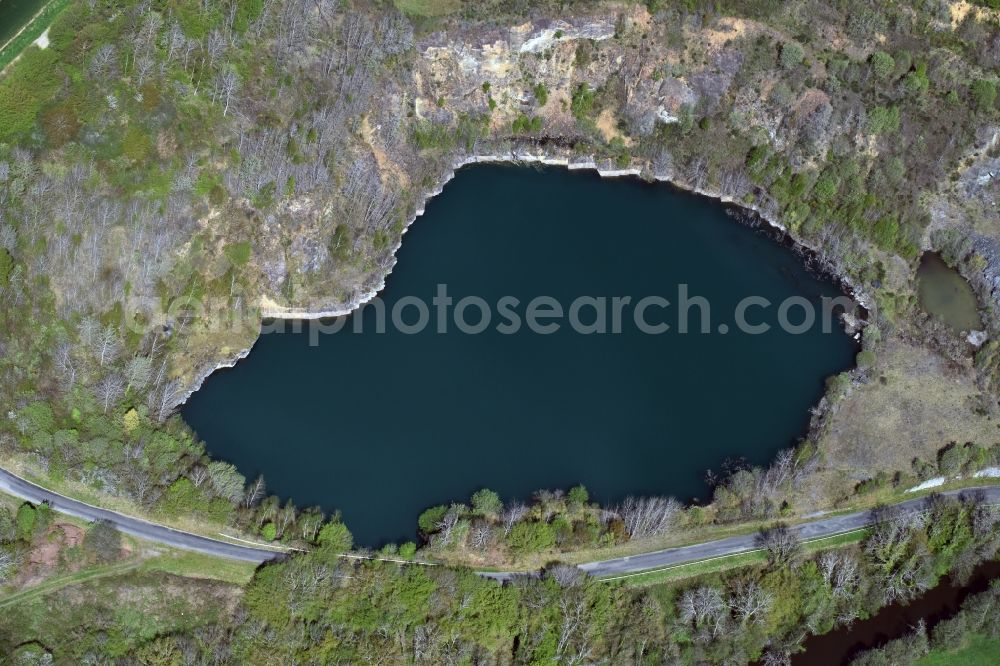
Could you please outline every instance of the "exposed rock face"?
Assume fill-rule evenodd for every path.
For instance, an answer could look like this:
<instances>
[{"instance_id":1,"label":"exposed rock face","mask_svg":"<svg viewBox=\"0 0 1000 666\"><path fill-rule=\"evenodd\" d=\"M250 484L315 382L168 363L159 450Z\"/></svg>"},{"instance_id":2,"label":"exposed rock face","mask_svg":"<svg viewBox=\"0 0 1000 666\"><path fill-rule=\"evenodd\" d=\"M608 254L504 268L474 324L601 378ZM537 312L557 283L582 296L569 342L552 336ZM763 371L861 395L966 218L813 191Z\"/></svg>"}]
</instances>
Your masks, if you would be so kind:
<instances>
[{"instance_id":1,"label":"exposed rock face","mask_svg":"<svg viewBox=\"0 0 1000 666\"><path fill-rule=\"evenodd\" d=\"M347 313L379 292L394 264L402 233L461 164L483 160L524 160L600 169L604 175L635 175L674 182L686 188L748 206L801 241L800 220L780 219L780 206L747 178L744 148L722 167L650 140L666 126L692 122L692 115L725 117L736 131L749 132L797 169L816 169L830 153L878 156L876 141L864 133L865 107L849 90L833 95L824 84L829 75L821 61L811 63L791 89L778 70L747 75L749 45L764 41L773 52L792 37L752 20L729 17L702 22L691 19L678 26L663 25L640 5L605 8L591 15L540 19L512 25L451 24L448 29L416 38L403 77L381 82L376 104L346 124L351 136L348 154L337 158L351 164L341 188L346 203L339 209L308 198L295 200L260 225L254 258L260 268L260 293L253 298L265 317L316 317ZM981 234L976 246L988 258L999 254L993 246L1000 233L995 211L997 158L988 156L999 132L993 127L982 131L959 181L926 198L933 219L923 244L929 248L934 229L961 227ZM357 219L372 202L390 204L401 212L378 232L384 247L359 262L342 258L358 251L362 238L330 241L338 230L357 230ZM605 92L586 132L573 109L574 94L582 84ZM870 50L832 29L824 39L863 63ZM900 259L886 256L887 283L904 283L910 268ZM414 145L411 133L418 129L441 133L443 146ZM466 141L452 139L465 124L485 123L484 133ZM994 295L1000 303L1000 258L987 262ZM512 133L511 124L520 118L541 120L541 129ZM619 146L617 158L601 157L595 143ZM863 285L854 290L865 301ZM349 188L361 179L369 185Z\"/></svg>"},{"instance_id":2,"label":"exposed rock face","mask_svg":"<svg viewBox=\"0 0 1000 666\"><path fill-rule=\"evenodd\" d=\"M1000 239L979 234L973 236L973 247L975 252L985 259L985 266L983 270L983 278L995 302L1000 303Z\"/></svg>"}]
</instances>

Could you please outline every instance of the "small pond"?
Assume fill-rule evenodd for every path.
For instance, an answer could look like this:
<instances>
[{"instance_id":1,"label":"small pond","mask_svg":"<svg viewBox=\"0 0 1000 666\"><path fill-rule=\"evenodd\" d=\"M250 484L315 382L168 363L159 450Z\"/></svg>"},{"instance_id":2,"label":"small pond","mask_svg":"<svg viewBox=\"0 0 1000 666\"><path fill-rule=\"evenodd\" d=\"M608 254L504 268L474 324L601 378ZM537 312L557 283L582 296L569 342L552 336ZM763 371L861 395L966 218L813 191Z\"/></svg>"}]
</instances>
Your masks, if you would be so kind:
<instances>
[{"instance_id":1,"label":"small pond","mask_svg":"<svg viewBox=\"0 0 1000 666\"><path fill-rule=\"evenodd\" d=\"M978 304L976 296L968 282L953 268L948 266L938 253L927 252L922 256L917 273L919 302L922 308L928 313L941 319L950 327L957 332L977 330L982 326L978 310Z\"/></svg>"}]
</instances>

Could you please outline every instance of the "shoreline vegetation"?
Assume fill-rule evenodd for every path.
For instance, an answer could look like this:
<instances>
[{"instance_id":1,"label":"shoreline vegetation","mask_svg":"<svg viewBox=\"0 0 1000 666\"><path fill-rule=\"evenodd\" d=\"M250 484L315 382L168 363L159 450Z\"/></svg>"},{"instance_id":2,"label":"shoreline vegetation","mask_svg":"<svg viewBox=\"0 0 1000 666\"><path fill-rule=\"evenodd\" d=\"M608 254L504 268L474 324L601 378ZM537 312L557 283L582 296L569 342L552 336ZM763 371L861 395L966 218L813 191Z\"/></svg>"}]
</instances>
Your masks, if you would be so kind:
<instances>
[{"instance_id":1,"label":"shoreline vegetation","mask_svg":"<svg viewBox=\"0 0 1000 666\"><path fill-rule=\"evenodd\" d=\"M395 607L408 615L407 631L415 631L414 622L454 622L462 642L488 655L509 651L535 653L544 647L516 642L526 623L546 634L559 635L563 615L544 613L569 597L581 625L565 635L565 650L610 659L627 654L658 655L658 659L710 661L762 659L783 664L797 652L806 634L820 634L876 613L881 607L920 596L947 573L962 579L972 575L985 554L995 550L1000 533L1000 511L971 497L960 501L936 495L929 498L928 513L904 515L889 508L878 510L872 527L848 538L838 538L818 549L791 538L787 529L779 524L759 531L760 554L733 568L711 568L679 581L654 580L638 587L588 578L573 568L550 562L539 577L525 578L503 586L473 575L465 568L411 567L390 562L341 559L338 548L326 547L260 568L246 586L238 621L230 613L218 617L217 625L226 629L212 640L231 647L234 658L256 662L266 654L297 655L313 650L308 633L294 627L318 622L338 636L364 635L365 642L340 644L337 654L359 658L367 654L411 654L408 644L377 642L377 629L367 628L366 612L392 599ZM7 620L0 624L0 646L24 621L34 602L67 583L84 587L71 602L80 604L89 580L111 580L122 586L137 569L113 532L94 525L87 552L110 567L85 569L34 591L28 588L4 604ZM0 534L7 534L5 525L17 525L16 548L26 548L42 534L53 534L51 512L21 504L16 513L0 505ZM962 628L976 628L963 618L934 631L933 647L962 647ZM164 562L141 566L143 571L197 572L202 565ZM70 647L62 634L44 646L81 654L92 647L89 639ZM880 649L893 651L913 647L900 639ZM315 616L313 609L341 609L335 617ZM220 571L221 580L244 574ZM432 637L426 650L443 648ZM168 646L179 638L167 635Z\"/></svg>"},{"instance_id":2,"label":"shoreline vegetation","mask_svg":"<svg viewBox=\"0 0 1000 666\"><path fill-rule=\"evenodd\" d=\"M49 0L16 34L0 47L0 77L4 74L9 65L20 58L21 54L41 37L49 27L54 19L68 6L70 0Z\"/></svg>"}]
</instances>

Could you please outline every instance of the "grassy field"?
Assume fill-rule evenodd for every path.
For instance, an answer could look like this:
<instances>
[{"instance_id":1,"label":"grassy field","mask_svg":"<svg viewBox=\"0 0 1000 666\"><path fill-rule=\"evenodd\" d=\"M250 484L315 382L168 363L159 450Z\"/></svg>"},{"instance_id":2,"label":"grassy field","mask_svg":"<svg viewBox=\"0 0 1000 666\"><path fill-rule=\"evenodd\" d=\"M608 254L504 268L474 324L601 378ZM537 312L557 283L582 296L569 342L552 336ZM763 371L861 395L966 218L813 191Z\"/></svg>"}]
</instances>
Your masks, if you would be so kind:
<instances>
[{"instance_id":1,"label":"grassy field","mask_svg":"<svg viewBox=\"0 0 1000 666\"><path fill-rule=\"evenodd\" d=\"M177 550L169 550L161 555L143 562L141 570L152 572L162 572L185 577L211 579L243 586L252 578L257 566L251 563Z\"/></svg>"},{"instance_id":2,"label":"grassy field","mask_svg":"<svg viewBox=\"0 0 1000 666\"><path fill-rule=\"evenodd\" d=\"M170 549L163 553L150 556L149 552L107 565L89 567L70 573L54 576L41 583L0 598L0 610L43 597L66 588L105 578L118 576L134 571L153 574L164 573L186 578L212 580L243 586L251 579L256 568L254 564Z\"/></svg>"},{"instance_id":3,"label":"grassy field","mask_svg":"<svg viewBox=\"0 0 1000 666\"><path fill-rule=\"evenodd\" d=\"M119 575L138 568L142 562L135 558L109 565L90 567L68 574L53 577L39 584L0 598L0 611L19 604L42 597L68 587L106 577Z\"/></svg>"},{"instance_id":4,"label":"grassy field","mask_svg":"<svg viewBox=\"0 0 1000 666\"><path fill-rule=\"evenodd\" d=\"M998 426L993 418L975 410L980 394L972 366L953 363L931 350L894 339L880 353L871 381L854 389L833 414L818 444L823 457L816 477L796 503L797 510L825 509L857 483L873 476L879 471L911 473L911 460L916 457L934 464L939 450L951 442L974 442L987 447L997 440Z\"/></svg>"},{"instance_id":5,"label":"grassy field","mask_svg":"<svg viewBox=\"0 0 1000 666\"><path fill-rule=\"evenodd\" d=\"M457 11L461 9L461 0L394 0L395 6L401 11L411 16L426 17L434 17L446 15Z\"/></svg>"},{"instance_id":6,"label":"grassy field","mask_svg":"<svg viewBox=\"0 0 1000 666\"><path fill-rule=\"evenodd\" d=\"M991 638L978 634L972 636L967 646L961 650L951 651L933 650L925 657L917 662L917 666L978 666L986 664L1000 664L1000 638Z\"/></svg>"},{"instance_id":7,"label":"grassy field","mask_svg":"<svg viewBox=\"0 0 1000 666\"><path fill-rule=\"evenodd\" d=\"M63 658L59 663L80 663L79 658L88 653L114 657L122 656L135 646L162 634L187 633L231 615L241 592L239 587L223 582L172 576L161 572L151 572L136 568L94 576L60 588L26 595L0 609L0 645L10 648L28 641L36 641Z\"/></svg>"}]
</instances>

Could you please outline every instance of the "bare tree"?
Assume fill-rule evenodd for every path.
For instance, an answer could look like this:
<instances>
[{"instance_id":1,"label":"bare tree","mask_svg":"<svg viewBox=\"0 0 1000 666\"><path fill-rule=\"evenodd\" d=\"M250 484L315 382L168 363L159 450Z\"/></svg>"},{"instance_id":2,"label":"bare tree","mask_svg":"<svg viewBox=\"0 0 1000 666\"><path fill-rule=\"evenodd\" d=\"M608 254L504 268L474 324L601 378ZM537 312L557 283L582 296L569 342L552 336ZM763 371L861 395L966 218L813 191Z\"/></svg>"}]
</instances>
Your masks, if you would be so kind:
<instances>
[{"instance_id":1,"label":"bare tree","mask_svg":"<svg viewBox=\"0 0 1000 666\"><path fill-rule=\"evenodd\" d=\"M475 548L479 550L484 550L489 544L492 538L493 529L488 523L481 522L472 530L470 544Z\"/></svg>"},{"instance_id":2,"label":"bare tree","mask_svg":"<svg viewBox=\"0 0 1000 666\"><path fill-rule=\"evenodd\" d=\"M742 625L753 623L759 624L763 622L773 603L774 599L773 595L764 589L755 581L740 582L735 586L730 604L735 615Z\"/></svg>"},{"instance_id":3,"label":"bare tree","mask_svg":"<svg viewBox=\"0 0 1000 666\"><path fill-rule=\"evenodd\" d=\"M283 536L286 529L295 521L297 514L297 509L290 499L285 506L278 511L276 518L277 535L279 538Z\"/></svg>"},{"instance_id":4,"label":"bare tree","mask_svg":"<svg viewBox=\"0 0 1000 666\"><path fill-rule=\"evenodd\" d=\"M232 464L220 461L213 461L208 464L208 473L215 491L219 496L232 502L236 502L243 498L245 479Z\"/></svg>"},{"instance_id":5,"label":"bare tree","mask_svg":"<svg viewBox=\"0 0 1000 666\"><path fill-rule=\"evenodd\" d=\"M258 529L265 523L274 518L280 508L278 498L273 496L269 496L262 501L257 508L257 525Z\"/></svg>"},{"instance_id":6,"label":"bare tree","mask_svg":"<svg viewBox=\"0 0 1000 666\"><path fill-rule=\"evenodd\" d=\"M6 582L11 576L16 569L16 562L13 554L7 548L0 548L0 583Z\"/></svg>"},{"instance_id":7,"label":"bare tree","mask_svg":"<svg viewBox=\"0 0 1000 666\"><path fill-rule=\"evenodd\" d=\"M72 355L72 346L68 343L61 343L56 351L55 358L55 366L60 378L60 383L63 391L67 393L72 390L76 383L77 371Z\"/></svg>"},{"instance_id":8,"label":"bare tree","mask_svg":"<svg viewBox=\"0 0 1000 666\"><path fill-rule=\"evenodd\" d=\"M158 389L150 393L147 402L151 414L160 422L165 421L172 413L176 406L181 390L181 386L179 380L172 380Z\"/></svg>"},{"instance_id":9,"label":"bare tree","mask_svg":"<svg viewBox=\"0 0 1000 666\"><path fill-rule=\"evenodd\" d=\"M201 487L209 477L207 469L201 465L196 465L191 470L189 474L189 478L196 487Z\"/></svg>"},{"instance_id":10,"label":"bare tree","mask_svg":"<svg viewBox=\"0 0 1000 666\"><path fill-rule=\"evenodd\" d=\"M631 538L640 538L663 535L673 526L682 508L681 504L671 497L647 497L637 498L629 496L625 499L623 503L614 509L614 513L624 522L626 530Z\"/></svg>"},{"instance_id":11,"label":"bare tree","mask_svg":"<svg viewBox=\"0 0 1000 666\"><path fill-rule=\"evenodd\" d=\"M91 59L89 67L89 72L94 78L101 79L109 78L110 71L114 64L117 53L116 47L112 44L104 44L99 48L97 52Z\"/></svg>"},{"instance_id":12,"label":"bare tree","mask_svg":"<svg viewBox=\"0 0 1000 666\"><path fill-rule=\"evenodd\" d=\"M823 553L819 558L818 562L825 581L831 588L833 596L840 598L848 597L854 593L860 581L860 577L858 561L852 553L845 551L831 550Z\"/></svg>"},{"instance_id":13,"label":"bare tree","mask_svg":"<svg viewBox=\"0 0 1000 666\"><path fill-rule=\"evenodd\" d=\"M591 649L587 644L587 600L583 595L566 593L558 597L558 604L562 621L560 627L556 650L557 663L576 664L585 661L589 656ZM572 646L577 648L571 651Z\"/></svg>"},{"instance_id":14,"label":"bare tree","mask_svg":"<svg viewBox=\"0 0 1000 666\"><path fill-rule=\"evenodd\" d=\"M299 517L298 525L301 537L308 542L314 541L324 521L325 517L322 511L317 507L313 507L303 511Z\"/></svg>"},{"instance_id":15,"label":"bare tree","mask_svg":"<svg viewBox=\"0 0 1000 666\"><path fill-rule=\"evenodd\" d=\"M766 551L769 565L773 567L780 566L791 566L795 564L801 551L801 545L795 533L786 525L781 522L769 528L762 529L755 538L755 546Z\"/></svg>"},{"instance_id":16,"label":"bare tree","mask_svg":"<svg viewBox=\"0 0 1000 666\"><path fill-rule=\"evenodd\" d=\"M512 502L506 506L501 514L501 520L503 527L503 532L505 536L509 534L512 529L527 513L527 506L521 502Z\"/></svg>"},{"instance_id":17,"label":"bare tree","mask_svg":"<svg viewBox=\"0 0 1000 666\"><path fill-rule=\"evenodd\" d=\"M240 79L233 68L228 68L218 75L215 80L213 99L217 98L223 103L223 116L227 115L232 101L239 89L240 85Z\"/></svg>"},{"instance_id":18,"label":"bare tree","mask_svg":"<svg viewBox=\"0 0 1000 666\"><path fill-rule=\"evenodd\" d=\"M113 405L114 406L124 393L125 388L125 384L121 376L115 372L108 372L98 383L96 387L96 391L99 398L103 404L105 415Z\"/></svg>"},{"instance_id":19,"label":"bare tree","mask_svg":"<svg viewBox=\"0 0 1000 666\"><path fill-rule=\"evenodd\" d=\"M96 344L101 334L101 328L99 323L93 316L88 316L83 318L78 326L77 331L79 342L86 347L91 348Z\"/></svg>"},{"instance_id":20,"label":"bare tree","mask_svg":"<svg viewBox=\"0 0 1000 666\"><path fill-rule=\"evenodd\" d=\"M724 598L722 591L717 588L707 585L702 585L697 588L685 590L678 602L678 611L681 619L686 622L693 623L696 628L703 629L708 629L713 636L722 631L729 616L729 607Z\"/></svg>"},{"instance_id":21,"label":"bare tree","mask_svg":"<svg viewBox=\"0 0 1000 666\"><path fill-rule=\"evenodd\" d=\"M574 588L582 585L587 575L579 568L573 565L558 563L545 569L545 576L554 580L563 588Z\"/></svg>"},{"instance_id":22,"label":"bare tree","mask_svg":"<svg viewBox=\"0 0 1000 666\"><path fill-rule=\"evenodd\" d=\"M109 325L102 329L93 342L93 352L101 367L117 358L121 345L117 331Z\"/></svg>"},{"instance_id":23,"label":"bare tree","mask_svg":"<svg viewBox=\"0 0 1000 666\"><path fill-rule=\"evenodd\" d=\"M247 486L243 500L244 507L248 509L256 505L265 495L266 488L263 476L259 476Z\"/></svg>"},{"instance_id":24,"label":"bare tree","mask_svg":"<svg viewBox=\"0 0 1000 666\"><path fill-rule=\"evenodd\" d=\"M439 533L437 537L440 544L447 545L451 543L454 531L460 521L461 517L464 512L464 507L459 504L452 504L446 512L444 516L437 526Z\"/></svg>"},{"instance_id":25,"label":"bare tree","mask_svg":"<svg viewBox=\"0 0 1000 666\"><path fill-rule=\"evenodd\" d=\"M142 356L135 356L126 363L124 373L127 384L125 391L127 391L133 388L140 391L148 385L151 376L152 362L150 358Z\"/></svg>"},{"instance_id":26,"label":"bare tree","mask_svg":"<svg viewBox=\"0 0 1000 666\"><path fill-rule=\"evenodd\" d=\"M923 512L905 510L898 507L878 507L872 511L872 528L863 546L873 572L874 577L886 603L909 599L930 587L935 579L930 554L923 543L914 539L914 535L925 526L926 518Z\"/></svg>"}]
</instances>

